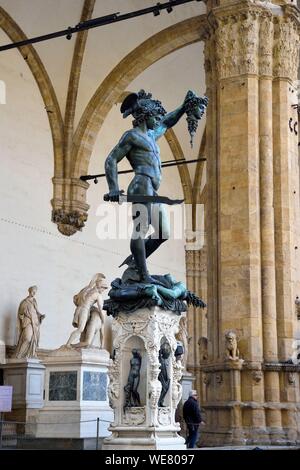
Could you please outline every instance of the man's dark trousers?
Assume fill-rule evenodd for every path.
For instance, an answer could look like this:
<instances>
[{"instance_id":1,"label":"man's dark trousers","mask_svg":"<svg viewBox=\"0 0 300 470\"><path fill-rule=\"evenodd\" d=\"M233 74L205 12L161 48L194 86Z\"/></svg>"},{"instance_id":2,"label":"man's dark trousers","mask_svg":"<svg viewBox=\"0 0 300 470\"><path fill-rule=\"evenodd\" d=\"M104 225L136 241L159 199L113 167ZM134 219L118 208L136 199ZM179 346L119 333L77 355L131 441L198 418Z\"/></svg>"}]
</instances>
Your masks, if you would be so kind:
<instances>
[{"instance_id":1,"label":"man's dark trousers","mask_svg":"<svg viewBox=\"0 0 300 470\"><path fill-rule=\"evenodd\" d=\"M188 431L188 435L186 440L187 448L194 448L196 444L198 433L198 425L187 425Z\"/></svg>"}]
</instances>

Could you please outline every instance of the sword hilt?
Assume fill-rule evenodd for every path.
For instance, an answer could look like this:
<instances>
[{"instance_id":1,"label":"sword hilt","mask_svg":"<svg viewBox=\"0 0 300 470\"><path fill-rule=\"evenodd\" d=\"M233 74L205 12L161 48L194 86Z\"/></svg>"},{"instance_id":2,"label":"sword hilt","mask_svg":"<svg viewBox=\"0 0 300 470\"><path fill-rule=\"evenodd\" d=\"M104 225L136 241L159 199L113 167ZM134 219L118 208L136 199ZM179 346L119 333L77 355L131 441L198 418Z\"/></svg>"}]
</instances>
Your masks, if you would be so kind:
<instances>
[{"instance_id":1,"label":"sword hilt","mask_svg":"<svg viewBox=\"0 0 300 470\"><path fill-rule=\"evenodd\" d=\"M117 202L121 203L122 202L126 202L121 199L127 196L125 195L124 194L124 190L122 190L118 192L120 193L113 196L112 196L108 193L104 194L103 199L106 202Z\"/></svg>"}]
</instances>

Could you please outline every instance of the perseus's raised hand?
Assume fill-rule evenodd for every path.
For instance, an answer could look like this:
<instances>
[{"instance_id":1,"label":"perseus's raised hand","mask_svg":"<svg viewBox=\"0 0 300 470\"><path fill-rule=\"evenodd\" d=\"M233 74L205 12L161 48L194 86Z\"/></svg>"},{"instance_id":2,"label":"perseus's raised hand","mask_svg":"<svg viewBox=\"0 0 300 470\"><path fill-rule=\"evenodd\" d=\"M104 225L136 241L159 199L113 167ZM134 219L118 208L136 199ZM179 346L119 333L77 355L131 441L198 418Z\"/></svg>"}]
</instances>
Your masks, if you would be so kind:
<instances>
[{"instance_id":1,"label":"perseus's raised hand","mask_svg":"<svg viewBox=\"0 0 300 470\"><path fill-rule=\"evenodd\" d=\"M199 97L191 90L189 90L186 95L184 101L184 107L186 114L190 113L194 114L199 120L202 117L208 104L208 100L207 96Z\"/></svg>"}]
</instances>

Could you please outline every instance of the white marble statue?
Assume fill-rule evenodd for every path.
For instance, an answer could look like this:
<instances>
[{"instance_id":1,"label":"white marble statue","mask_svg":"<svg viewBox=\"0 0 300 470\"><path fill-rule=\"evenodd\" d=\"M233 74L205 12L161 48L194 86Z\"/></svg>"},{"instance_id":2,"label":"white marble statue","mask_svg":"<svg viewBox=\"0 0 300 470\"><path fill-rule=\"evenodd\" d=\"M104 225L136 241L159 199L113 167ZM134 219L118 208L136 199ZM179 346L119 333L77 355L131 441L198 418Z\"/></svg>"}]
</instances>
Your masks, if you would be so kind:
<instances>
[{"instance_id":1,"label":"white marble statue","mask_svg":"<svg viewBox=\"0 0 300 470\"><path fill-rule=\"evenodd\" d=\"M37 286L33 286L28 289L29 295L20 303L18 311L18 322L19 336L18 341L14 355L15 358L30 358L37 357L37 353L36 351L39 344L40 330L40 325L45 316L39 312L35 297L37 290Z\"/></svg>"},{"instance_id":2,"label":"white marble statue","mask_svg":"<svg viewBox=\"0 0 300 470\"><path fill-rule=\"evenodd\" d=\"M73 323L72 323L76 330L72 332L65 346L71 347L73 345L77 347L87 347L92 346L94 339L99 332L100 338L100 348L103 347L103 338L105 315L103 311L103 300L102 293L109 287L106 278L102 273L98 273L93 278L87 287L83 288L73 299L76 309L74 314ZM74 343L80 339L79 343L74 344ZM97 303L97 307L93 305Z\"/></svg>"},{"instance_id":3,"label":"white marble statue","mask_svg":"<svg viewBox=\"0 0 300 470\"><path fill-rule=\"evenodd\" d=\"M182 361L185 367L186 367L187 363L188 351L188 337L187 322L186 315L182 315L179 322L179 330L177 334L176 335L176 339L180 341L183 347L183 354Z\"/></svg>"}]
</instances>

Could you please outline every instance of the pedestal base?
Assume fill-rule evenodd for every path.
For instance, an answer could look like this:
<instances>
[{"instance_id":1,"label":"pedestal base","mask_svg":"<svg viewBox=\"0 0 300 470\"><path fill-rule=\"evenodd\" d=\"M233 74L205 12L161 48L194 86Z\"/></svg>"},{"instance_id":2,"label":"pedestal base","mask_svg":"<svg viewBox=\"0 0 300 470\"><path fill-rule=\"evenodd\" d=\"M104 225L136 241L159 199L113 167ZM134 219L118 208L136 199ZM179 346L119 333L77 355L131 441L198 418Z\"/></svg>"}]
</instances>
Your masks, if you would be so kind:
<instances>
[{"instance_id":1,"label":"pedestal base","mask_svg":"<svg viewBox=\"0 0 300 470\"><path fill-rule=\"evenodd\" d=\"M114 422L109 428L113 435L103 440L102 448L106 450L124 449L173 449L182 450L186 449L185 439L179 436L180 427L175 417L175 411L182 395L182 387L180 383L183 367L180 359L175 356L177 345L176 333L178 333L180 316L170 311L165 311L158 307L154 307L150 309L139 309L132 313L119 313L112 321L114 357L109 373L110 380L109 391L110 402L114 412Z\"/></svg>"},{"instance_id":2,"label":"pedestal base","mask_svg":"<svg viewBox=\"0 0 300 470\"><path fill-rule=\"evenodd\" d=\"M186 450L185 439L181 437L175 432L152 432L148 429L144 431L140 429L131 428L132 437L129 437L128 430L115 430L110 437L104 439L102 446L102 450L178 450Z\"/></svg>"},{"instance_id":3,"label":"pedestal base","mask_svg":"<svg viewBox=\"0 0 300 470\"><path fill-rule=\"evenodd\" d=\"M109 352L95 348L80 349L68 348L60 348L43 359L46 367L45 382L45 406L40 412L36 422L36 438L69 438L73 439L84 438L97 438L97 425L98 427L98 438L110 435L107 429L113 418L113 413L109 406L107 394L107 372L109 361Z\"/></svg>"},{"instance_id":4,"label":"pedestal base","mask_svg":"<svg viewBox=\"0 0 300 470\"><path fill-rule=\"evenodd\" d=\"M6 349L5 344L4 342L0 340L0 364L5 364L6 362Z\"/></svg>"},{"instance_id":5,"label":"pedestal base","mask_svg":"<svg viewBox=\"0 0 300 470\"><path fill-rule=\"evenodd\" d=\"M42 408L44 404L43 398L45 369L40 360L33 358L27 358L17 359L13 358L7 360L6 364L2 366L4 373L4 384L13 386L13 394L12 413L8 413L5 415L5 419L14 421L27 422L29 418L36 414L38 410Z\"/></svg>"}]
</instances>

